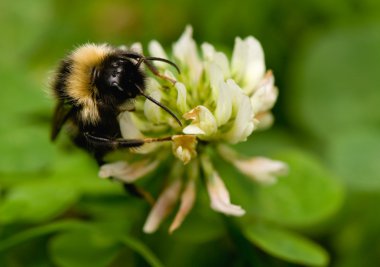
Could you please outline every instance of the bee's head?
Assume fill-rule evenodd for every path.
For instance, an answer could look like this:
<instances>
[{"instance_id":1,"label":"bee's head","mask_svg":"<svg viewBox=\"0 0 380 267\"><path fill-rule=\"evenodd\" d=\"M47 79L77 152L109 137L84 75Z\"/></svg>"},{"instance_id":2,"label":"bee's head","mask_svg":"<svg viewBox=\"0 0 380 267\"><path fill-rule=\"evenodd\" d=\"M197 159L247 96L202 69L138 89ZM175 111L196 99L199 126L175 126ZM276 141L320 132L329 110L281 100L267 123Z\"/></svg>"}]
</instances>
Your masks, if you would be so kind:
<instances>
[{"instance_id":1,"label":"bee's head","mask_svg":"<svg viewBox=\"0 0 380 267\"><path fill-rule=\"evenodd\" d=\"M116 107L124 102L128 99L133 99L139 95L143 96L154 103L159 106L167 112L182 126L181 122L172 111L158 101L144 93L145 85L145 76L140 69L140 66L143 61L154 74L161 77L156 68L149 62L154 60L166 62L178 69L176 65L170 61L162 58L151 57L147 57L131 52L124 52L124 51L106 56L99 66L93 69L92 73L91 80L98 90L98 99L110 107ZM132 59L136 61L135 64Z\"/></svg>"},{"instance_id":2,"label":"bee's head","mask_svg":"<svg viewBox=\"0 0 380 267\"><path fill-rule=\"evenodd\" d=\"M137 87L144 88L144 76L136 64L127 58L115 55L110 55L103 60L102 64L93 70L93 83L98 89L100 97L108 99L113 97L113 102L120 103L124 102L125 100L134 98L141 93Z\"/></svg>"}]
</instances>

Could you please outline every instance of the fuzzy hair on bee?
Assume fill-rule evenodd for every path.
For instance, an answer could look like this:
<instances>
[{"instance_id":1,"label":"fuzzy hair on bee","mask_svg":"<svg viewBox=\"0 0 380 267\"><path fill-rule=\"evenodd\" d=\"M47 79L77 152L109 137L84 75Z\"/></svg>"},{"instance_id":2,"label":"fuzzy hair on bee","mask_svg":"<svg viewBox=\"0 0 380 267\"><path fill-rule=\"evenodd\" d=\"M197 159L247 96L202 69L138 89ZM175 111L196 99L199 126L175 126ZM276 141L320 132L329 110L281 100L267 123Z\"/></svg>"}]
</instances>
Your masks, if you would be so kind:
<instances>
[{"instance_id":1,"label":"fuzzy hair on bee","mask_svg":"<svg viewBox=\"0 0 380 267\"><path fill-rule=\"evenodd\" d=\"M100 164L105 153L120 148L137 147L149 142L170 141L171 137L137 139L123 139L118 120L118 115L125 110L125 106L137 97L142 96L158 105L167 112L181 125L180 121L171 110L145 93L146 83L146 74L141 65L144 64L154 75L174 83L172 79L161 74L153 64L152 61L160 61L170 64L179 71L178 67L172 62L164 58L148 57L136 52L127 49L117 48L107 44L85 44L72 51L67 57L62 60L56 72L51 88L57 101L52 124L51 139L55 140L64 125L69 126L71 136L75 144L93 154Z\"/></svg>"}]
</instances>

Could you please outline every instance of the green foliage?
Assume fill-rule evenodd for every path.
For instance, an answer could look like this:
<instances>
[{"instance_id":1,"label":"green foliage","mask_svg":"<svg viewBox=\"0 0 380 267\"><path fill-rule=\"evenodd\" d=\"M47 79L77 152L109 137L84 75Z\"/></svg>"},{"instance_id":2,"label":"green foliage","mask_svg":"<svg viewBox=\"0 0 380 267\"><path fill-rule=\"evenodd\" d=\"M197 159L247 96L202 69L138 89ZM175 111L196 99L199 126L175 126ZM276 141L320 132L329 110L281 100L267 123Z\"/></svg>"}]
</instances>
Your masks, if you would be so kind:
<instances>
[{"instance_id":1,"label":"green foliage","mask_svg":"<svg viewBox=\"0 0 380 267\"><path fill-rule=\"evenodd\" d=\"M341 206L343 199L343 189L341 185L315 158L300 150L285 148L291 146L291 142L279 132L274 131L270 136L276 140L280 152L268 143L265 152L275 158L288 163L290 171L288 176L280 178L274 186L255 186L247 177L237 174L234 168L223 163L217 164L231 191L237 202L244 207L249 207L248 214L243 222L244 234L254 244L269 254L287 261L313 266L326 266L328 259L327 253L315 243L284 228L274 227L273 223L283 227L311 227L325 220L336 212ZM270 142L270 138L265 139L259 137L257 141L254 137L248 143L251 147L250 152L254 151L256 143L265 147L266 141ZM241 146L240 152L248 151L246 142L245 147ZM245 179L246 183L240 182Z\"/></svg>"},{"instance_id":2,"label":"green foliage","mask_svg":"<svg viewBox=\"0 0 380 267\"><path fill-rule=\"evenodd\" d=\"M319 246L307 239L290 231L285 230L277 227L262 224L255 222L250 226L245 228L245 235L249 240L260 248L275 256L290 262L311 266L326 266L328 262L328 255L326 251Z\"/></svg>"},{"instance_id":3,"label":"green foliage","mask_svg":"<svg viewBox=\"0 0 380 267\"><path fill-rule=\"evenodd\" d=\"M243 207L249 207L248 211L252 216L289 226L309 226L322 221L336 212L341 205L343 196L343 188L335 178L316 160L305 152L294 150L288 150L275 155L273 158L287 162L290 170L287 176L279 178L279 181L275 185L267 186L258 186L253 184L248 178L236 173L236 171L233 167L222 163L218 164L220 173L221 172L233 194ZM255 141L249 143L254 148Z\"/></svg>"},{"instance_id":4,"label":"green foliage","mask_svg":"<svg viewBox=\"0 0 380 267\"><path fill-rule=\"evenodd\" d=\"M78 193L67 184L59 181L50 180L46 181L42 179L37 181L27 182L13 188L7 194L0 206L0 212L2 215L0 223L7 224L17 222L42 222L55 217L63 212L78 199Z\"/></svg>"},{"instance_id":5,"label":"green foliage","mask_svg":"<svg viewBox=\"0 0 380 267\"><path fill-rule=\"evenodd\" d=\"M50 252L53 262L60 266L81 267L92 266L96 267L107 266L115 257L118 251L118 247L115 241L103 235L101 235L89 229L83 229L75 231L69 231L55 236L50 242Z\"/></svg>"},{"instance_id":6,"label":"green foliage","mask_svg":"<svg viewBox=\"0 0 380 267\"><path fill-rule=\"evenodd\" d=\"M190 243L199 244L209 242L219 238L225 233L225 229L222 221L219 215L212 212L210 212L208 200L204 194L203 198L198 198L198 202L184 223L175 233L174 238L181 241Z\"/></svg>"},{"instance_id":7,"label":"green foliage","mask_svg":"<svg viewBox=\"0 0 380 267\"><path fill-rule=\"evenodd\" d=\"M379 180L380 166L378 163L380 156L380 143L379 145L380 132L373 129L362 129L355 131L350 131L332 138L327 150L328 152L328 158L332 167L342 178L347 185L349 187L354 190L377 191L380 189L380 178Z\"/></svg>"},{"instance_id":8,"label":"green foliage","mask_svg":"<svg viewBox=\"0 0 380 267\"><path fill-rule=\"evenodd\" d=\"M216 1L185 0L179 1L83 1L79 2L38 0L32 3L23 1L1 1L0 27L2 31L0 74L2 84L0 94L0 266L259 266L326 266L331 256L331 266L378 266L380 244L379 217L376 211L380 201L379 137L380 65L380 6L378 1L367 0L335 1L268 1L264 0ZM124 194L118 183L98 178L96 164L84 153L72 147L62 134L56 145L49 142L49 126L53 103L46 94L50 71L64 54L78 44L89 41L121 44L156 39L167 46L177 38L187 24L193 25L196 40L209 42L226 51L230 51L235 36L254 35L263 43L268 67L273 69L280 92L279 101L274 111L279 127L253 135L249 141L236 146L239 152L248 156L263 155L289 163L290 173L272 186L257 185L219 158L214 158L215 164L230 191L232 202L246 208L247 215L235 221L212 211L203 185L199 185L195 207L179 230L170 235L164 230L152 235L142 234L141 229L149 210L146 203Z\"/></svg>"},{"instance_id":9,"label":"green foliage","mask_svg":"<svg viewBox=\"0 0 380 267\"><path fill-rule=\"evenodd\" d=\"M327 139L341 133L360 128L379 125L380 113L376 112L380 98L378 87L380 80L378 73L380 66L380 55L377 50L380 45L380 24L370 24L365 26L347 27L341 27L318 37L314 37L315 41L302 50L298 57L298 63L294 69L292 92L285 97L293 104L288 106L303 125L314 134L318 135L322 138Z\"/></svg>"},{"instance_id":10,"label":"green foliage","mask_svg":"<svg viewBox=\"0 0 380 267\"><path fill-rule=\"evenodd\" d=\"M290 226L303 226L315 224L324 220L336 212L341 207L343 189L339 183L317 161L305 153L293 151L289 152L282 152L277 158L289 164L290 171L288 176L281 178L279 182L274 186L258 188L253 197L252 202L256 205L252 205L253 213L268 220Z\"/></svg>"}]
</instances>

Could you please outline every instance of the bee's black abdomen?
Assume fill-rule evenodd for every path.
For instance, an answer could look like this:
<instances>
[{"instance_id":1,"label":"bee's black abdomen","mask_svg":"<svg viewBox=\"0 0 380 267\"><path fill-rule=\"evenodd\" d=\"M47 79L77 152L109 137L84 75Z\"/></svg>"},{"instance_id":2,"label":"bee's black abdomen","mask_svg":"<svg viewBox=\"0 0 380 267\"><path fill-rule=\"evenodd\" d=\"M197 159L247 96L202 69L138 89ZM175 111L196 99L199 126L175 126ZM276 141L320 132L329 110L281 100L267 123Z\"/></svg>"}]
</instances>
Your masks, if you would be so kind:
<instances>
[{"instance_id":1,"label":"bee's black abdomen","mask_svg":"<svg viewBox=\"0 0 380 267\"><path fill-rule=\"evenodd\" d=\"M97 158L101 158L105 154L113 150L113 148L111 145L107 145L95 143L87 139L85 135L86 133L105 138L113 139L122 138L119 123L117 119L118 115L118 111L115 110L108 107L99 107L100 119L95 123L84 122L79 113L74 119L73 117L74 123L78 128L78 132L73 138L74 143L78 146L88 151L92 154Z\"/></svg>"}]
</instances>

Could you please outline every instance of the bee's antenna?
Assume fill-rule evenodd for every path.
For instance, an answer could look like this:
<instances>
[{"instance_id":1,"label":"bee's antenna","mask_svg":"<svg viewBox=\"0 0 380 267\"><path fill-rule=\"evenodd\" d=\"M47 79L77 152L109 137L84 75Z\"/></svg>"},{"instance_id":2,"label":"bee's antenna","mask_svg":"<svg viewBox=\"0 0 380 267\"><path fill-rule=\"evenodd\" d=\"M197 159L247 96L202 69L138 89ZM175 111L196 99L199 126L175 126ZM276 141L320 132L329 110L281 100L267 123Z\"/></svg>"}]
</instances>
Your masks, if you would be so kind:
<instances>
[{"instance_id":1,"label":"bee's antenna","mask_svg":"<svg viewBox=\"0 0 380 267\"><path fill-rule=\"evenodd\" d=\"M181 73L179 67L173 62L169 60L163 58L155 57L145 57L144 60L153 61L159 61L164 62L171 65L177 70L179 74Z\"/></svg>"},{"instance_id":2,"label":"bee's antenna","mask_svg":"<svg viewBox=\"0 0 380 267\"><path fill-rule=\"evenodd\" d=\"M161 103L156 100L148 95L144 93L144 92L139 86L135 84L135 85L138 89L141 95L142 95L149 100L157 105L163 109L173 117L182 128L182 124L181 122L175 114L169 109Z\"/></svg>"},{"instance_id":3,"label":"bee's antenna","mask_svg":"<svg viewBox=\"0 0 380 267\"><path fill-rule=\"evenodd\" d=\"M173 62L167 59L158 57L146 57L137 53L133 52L126 52L128 53L123 53L123 56L126 58L131 58L137 60L136 66L138 67L142 64L141 63L148 61L159 61L164 62L171 65L172 66L177 70L179 74L181 73L179 67ZM152 66L151 64L148 65Z\"/></svg>"}]
</instances>

